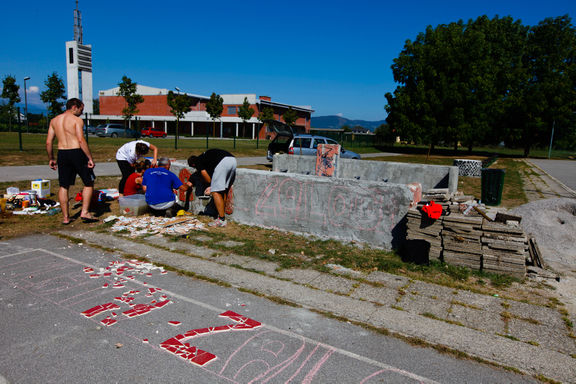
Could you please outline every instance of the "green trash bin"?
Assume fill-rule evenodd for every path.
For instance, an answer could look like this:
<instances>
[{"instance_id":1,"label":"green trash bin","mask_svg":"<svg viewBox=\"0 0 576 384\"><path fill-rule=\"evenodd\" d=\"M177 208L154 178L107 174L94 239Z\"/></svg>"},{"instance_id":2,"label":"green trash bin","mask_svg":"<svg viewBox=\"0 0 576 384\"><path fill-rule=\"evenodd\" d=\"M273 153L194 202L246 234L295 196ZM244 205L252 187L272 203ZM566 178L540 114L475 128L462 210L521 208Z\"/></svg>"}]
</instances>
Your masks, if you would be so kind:
<instances>
[{"instance_id":1,"label":"green trash bin","mask_svg":"<svg viewBox=\"0 0 576 384\"><path fill-rule=\"evenodd\" d=\"M504 182L505 170L501 169L497 169L483 168L481 171L481 202L486 205L495 206L500 205L501 201Z\"/></svg>"}]
</instances>

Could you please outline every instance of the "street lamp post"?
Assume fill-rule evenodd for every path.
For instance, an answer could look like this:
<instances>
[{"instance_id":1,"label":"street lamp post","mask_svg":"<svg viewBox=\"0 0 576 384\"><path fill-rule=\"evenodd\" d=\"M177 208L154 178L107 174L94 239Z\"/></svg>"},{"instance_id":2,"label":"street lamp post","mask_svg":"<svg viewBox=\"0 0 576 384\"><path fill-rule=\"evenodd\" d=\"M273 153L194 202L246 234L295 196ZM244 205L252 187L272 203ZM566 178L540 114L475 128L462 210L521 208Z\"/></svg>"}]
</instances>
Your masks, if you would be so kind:
<instances>
[{"instance_id":1,"label":"street lamp post","mask_svg":"<svg viewBox=\"0 0 576 384\"><path fill-rule=\"evenodd\" d=\"M179 130L179 118L178 115L176 121L175 140L175 149L178 149ZM179 96L181 91L179 87L174 87L174 89L178 92L178 96Z\"/></svg>"},{"instance_id":2,"label":"street lamp post","mask_svg":"<svg viewBox=\"0 0 576 384\"><path fill-rule=\"evenodd\" d=\"M31 79L29 78L31 77L27 76L25 77L24 78L25 97L25 113L26 121L27 133L29 133L29 123L27 107L27 92L26 81Z\"/></svg>"}]
</instances>

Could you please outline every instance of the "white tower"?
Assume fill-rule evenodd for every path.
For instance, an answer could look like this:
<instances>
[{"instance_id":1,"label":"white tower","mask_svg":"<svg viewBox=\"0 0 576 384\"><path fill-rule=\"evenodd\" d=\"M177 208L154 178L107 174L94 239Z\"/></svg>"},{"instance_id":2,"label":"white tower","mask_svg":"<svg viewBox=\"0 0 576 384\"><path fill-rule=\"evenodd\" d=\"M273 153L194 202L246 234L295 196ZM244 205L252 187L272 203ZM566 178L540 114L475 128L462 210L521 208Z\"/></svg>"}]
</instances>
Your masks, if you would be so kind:
<instances>
[{"instance_id":1,"label":"white tower","mask_svg":"<svg viewBox=\"0 0 576 384\"><path fill-rule=\"evenodd\" d=\"M68 99L73 98L78 98L82 100L84 104L84 113L93 113L92 63L92 49L91 45L84 45L81 21L81 13L78 8L78 0L76 0L76 8L74 11L74 41L66 42L67 83L67 91Z\"/></svg>"}]
</instances>

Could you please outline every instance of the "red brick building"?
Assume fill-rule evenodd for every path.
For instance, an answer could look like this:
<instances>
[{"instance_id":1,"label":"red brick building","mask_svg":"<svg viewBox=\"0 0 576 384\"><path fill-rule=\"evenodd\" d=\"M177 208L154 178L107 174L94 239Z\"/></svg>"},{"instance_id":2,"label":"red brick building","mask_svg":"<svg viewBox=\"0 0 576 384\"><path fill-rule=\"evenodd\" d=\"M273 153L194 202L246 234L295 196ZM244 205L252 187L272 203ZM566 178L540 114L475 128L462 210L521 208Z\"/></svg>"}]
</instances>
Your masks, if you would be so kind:
<instances>
[{"instance_id":1,"label":"red brick building","mask_svg":"<svg viewBox=\"0 0 576 384\"><path fill-rule=\"evenodd\" d=\"M206 96L185 93L193 99L193 104L190 111L180 120L179 135L223 137L236 137L256 139L257 134L261 140L269 138L274 135L267 131L267 127L258 120L259 113L265 108L271 108L274 112L274 119L283 121L282 116L290 109L294 110L298 116L294 126L298 132L309 132L311 115L313 111L310 106L297 106L274 102L267 96L258 97L254 94L219 95L223 98L223 111L221 117L214 122L206 111L206 104L210 98ZM130 123L133 128L155 127L163 130L169 134L174 134L176 129L176 118L171 113L167 101L168 90L138 85L137 93L143 96L144 101L136 107L140 110ZM92 122L123 122L122 110L125 106L124 98L117 95L118 87L99 92L100 115L89 116ZM244 123L238 115L238 110L246 98L254 111L253 117Z\"/></svg>"}]
</instances>

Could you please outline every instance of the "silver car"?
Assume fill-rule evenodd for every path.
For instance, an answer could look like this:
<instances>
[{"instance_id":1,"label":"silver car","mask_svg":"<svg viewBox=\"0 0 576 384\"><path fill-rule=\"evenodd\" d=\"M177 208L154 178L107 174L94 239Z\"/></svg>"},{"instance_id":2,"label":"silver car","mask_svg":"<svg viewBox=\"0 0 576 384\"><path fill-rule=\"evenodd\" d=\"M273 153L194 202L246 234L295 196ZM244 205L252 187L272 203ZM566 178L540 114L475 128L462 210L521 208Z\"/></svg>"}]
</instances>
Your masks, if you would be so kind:
<instances>
[{"instance_id":1,"label":"silver car","mask_svg":"<svg viewBox=\"0 0 576 384\"><path fill-rule=\"evenodd\" d=\"M114 138L119 137L140 138L141 134L137 131L130 129L126 128L121 124L107 123L109 124L103 124L96 127L96 135L102 137L110 137Z\"/></svg>"},{"instance_id":2,"label":"silver car","mask_svg":"<svg viewBox=\"0 0 576 384\"><path fill-rule=\"evenodd\" d=\"M267 160L273 161L273 155L277 153L281 153L316 156L317 152L317 148L319 144L340 144L336 141L328 137L306 134L295 134L290 126L275 120L266 120L265 122L268 126L270 130L276 132L276 137L269 143L267 153ZM354 152L345 149L341 146L340 158L361 159L360 155Z\"/></svg>"}]
</instances>

